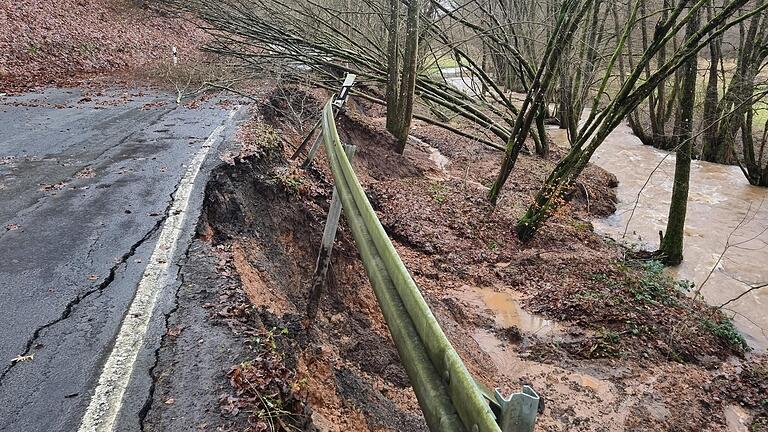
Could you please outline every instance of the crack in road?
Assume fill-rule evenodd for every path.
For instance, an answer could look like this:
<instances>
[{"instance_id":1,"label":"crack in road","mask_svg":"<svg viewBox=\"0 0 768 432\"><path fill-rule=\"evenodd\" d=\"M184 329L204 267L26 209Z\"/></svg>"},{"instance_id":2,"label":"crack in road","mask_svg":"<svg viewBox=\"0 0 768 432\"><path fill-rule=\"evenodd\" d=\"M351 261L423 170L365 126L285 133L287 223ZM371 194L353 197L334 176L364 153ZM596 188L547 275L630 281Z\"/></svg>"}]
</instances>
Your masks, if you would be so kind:
<instances>
[{"instance_id":1,"label":"crack in road","mask_svg":"<svg viewBox=\"0 0 768 432\"><path fill-rule=\"evenodd\" d=\"M137 250L157 232L163 225L165 221L169 216L173 204L176 191L181 183L180 179L170 196L170 199L163 215L150 230L145 233L143 237L132 245L129 249L110 270L106 278L97 286L77 296L67 304L60 317L36 329L31 337L26 343L24 352L20 356L27 356L38 339L42 331L55 325L69 318L77 305L78 305L94 294L102 293L114 280L120 267L127 264L128 260L134 256ZM22 362L13 362L0 373L0 385L15 366Z\"/></svg>"},{"instance_id":2,"label":"crack in road","mask_svg":"<svg viewBox=\"0 0 768 432\"><path fill-rule=\"evenodd\" d=\"M175 264L177 267L176 278L178 285L174 293L173 305L169 311L164 314L164 332L153 354L153 362L148 372L151 382L147 397L141 409L138 414L139 427L141 432L145 432L145 424L146 418L150 411L154 398L154 394L158 378L155 374L155 370L159 363L159 355L165 341L168 336L169 322L172 315L177 312L179 305L179 297L180 291L185 282L183 270L189 259L190 251L194 241L193 237L187 246L183 255Z\"/></svg>"},{"instance_id":3,"label":"crack in road","mask_svg":"<svg viewBox=\"0 0 768 432\"><path fill-rule=\"evenodd\" d=\"M87 251L86 257L88 260L90 265L94 267L93 253L96 246L101 237L101 231L99 231L96 236L92 238L92 241L88 248L88 253Z\"/></svg>"},{"instance_id":4,"label":"crack in road","mask_svg":"<svg viewBox=\"0 0 768 432\"><path fill-rule=\"evenodd\" d=\"M117 422L123 407L124 399L138 356L150 328L154 309L159 306L159 298L164 286L177 283L179 275L179 260L173 260L187 217L191 195L194 190L197 177L211 149L215 147L223 132L231 120L240 110L240 106L230 112L227 120L214 129L189 163L187 169L175 191L169 215L159 235L158 242L141 279L128 311L122 323L111 352L103 365L101 374L93 395L82 419L78 431L89 431L112 430ZM171 265L177 265L177 271L171 282L169 271ZM156 365L158 353L157 349L153 353ZM168 314L164 316L164 325L167 325ZM150 376L150 387L155 385ZM175 296L180 288L177 285ZM143 405L140 410L145 411Z\"/></svg>"}]
</instances>

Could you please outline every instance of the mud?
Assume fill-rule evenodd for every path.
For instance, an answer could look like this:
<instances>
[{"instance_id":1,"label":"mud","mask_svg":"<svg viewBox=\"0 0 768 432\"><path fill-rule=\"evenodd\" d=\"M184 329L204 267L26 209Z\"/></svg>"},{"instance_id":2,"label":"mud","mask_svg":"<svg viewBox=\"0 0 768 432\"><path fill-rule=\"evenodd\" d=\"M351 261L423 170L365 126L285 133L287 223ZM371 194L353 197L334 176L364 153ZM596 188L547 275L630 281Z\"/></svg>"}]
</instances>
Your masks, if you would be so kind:
<instances>
[{"instance_id":1,"label":"mud","mask_svg":"<svg viewBox=\"0 0 768 432\"><path fill-rule=\"evenodd\" d=\"M615 177L598 168L573 191L570 204L526 246L517 241L511 229L556 158L522 157L497 208L489 207L485 196L502 154L419 123L413 129L414 139L403 157L392 153L380 118L366 118L367 110L339 116L343 139L360 148L353 163L384 226L442 326L472 374L485 385L518 392L522 384L530 384L545 398L536 430L557 431L736 430L734 420L752 426L765 419L765 410L756 399L764 385L759 362L740 359L739 347L701 326L704 317L718 324L724 317L687 298L674 281L643 264L625 259L626 250L594 233L588 217L615 204ZM283 396L303 404L302 412L285 416L288 427L333 431L426 430L421 414L346 226L342 221L332 260L326 295L321 299L318 318L312 323L304 319L307 295L331 190L331 175L322 154L306 172L285 157L292 152L280 139L263 140L263 136L291 136L280 115L254 120L247 127L260 133L245 134L248 156L232 158L212 175L199 237L224 258L216 271L232 278L233 294L220 295L207 318L241 336L253 333L262 339L242 338L242 355L222 367L218 382L226 382L228 367L259 356L264 348L264 331L282 354L289 391ZM235 412L225 402L212 408L233 425L258 424L258 405ZM725 382L732 391L719 392Z\"/></svg>"}]
</instances>

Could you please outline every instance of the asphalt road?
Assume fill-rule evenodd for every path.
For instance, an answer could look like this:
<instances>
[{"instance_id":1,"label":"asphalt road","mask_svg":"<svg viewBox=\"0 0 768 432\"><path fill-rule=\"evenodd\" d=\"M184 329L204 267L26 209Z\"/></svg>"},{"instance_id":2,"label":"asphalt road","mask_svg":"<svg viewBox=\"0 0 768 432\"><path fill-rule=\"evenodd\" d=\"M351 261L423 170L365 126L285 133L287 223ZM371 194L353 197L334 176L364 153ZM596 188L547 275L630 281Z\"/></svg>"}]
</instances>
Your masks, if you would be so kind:
<instances>
[{"instance_id":1,"label":"asphalt road","mask_svg":"<svg viewBox=\"0 0 768 432\"><path fill-rule=\"evenodd\" d=\"M207 175L223 144L232 134L244 110L213 99L193 108L177 107L171 95L150 91L116 89L85 93L77 89L52 89L39 93L0 98L0 431L78 431L120 330L153 253L166 247L157 243L169 220L182 224L178 244L172 251L167 278L162 279L146 336L136 348L135 365L117 417L117 430L134 430L151 394L150 373L167 314L173 309L178 266L182 263L197 219ZM191 178L188 168L201 155L207 156L188 191L190 205L183 212L172 206L180 185Z\"/></svg>"}]
</instances>

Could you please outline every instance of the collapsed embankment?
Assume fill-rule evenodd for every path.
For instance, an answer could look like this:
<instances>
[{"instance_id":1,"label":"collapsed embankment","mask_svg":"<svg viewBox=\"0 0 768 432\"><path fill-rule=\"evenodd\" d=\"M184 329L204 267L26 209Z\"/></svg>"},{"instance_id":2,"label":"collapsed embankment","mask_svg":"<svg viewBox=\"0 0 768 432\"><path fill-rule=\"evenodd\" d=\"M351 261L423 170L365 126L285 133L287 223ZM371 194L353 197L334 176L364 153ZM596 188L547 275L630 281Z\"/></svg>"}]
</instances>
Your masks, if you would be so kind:
<instances>
[{"instance_id":1,"label":"collapsed embankment","mask_svg":"<svg viewBox=\"0 0 768 432\"><path fill-rule=\"evenodd\" d=\"M395 155L376 106L357 105L337 120L343 141L359 146L353 164L382 223L449 338L475 377L485 384L513 391L528 383L544 396L538 430L620 431L625 430L725 430L741 421L761 425L765 418L766 363L762 359L743 360L739 338L721 314L685 296L684 285L667 278L656 264L631 261L624 249L592 232L589 215L613 212L613 176L593 166L574 189L571 202L529 244L523 245L514 237L514 223L559 155L522 157L497 208L491 208L485 197L502 155L497 152L418 123L413 131L414 138L403 156ZM293 151L283 145L299 141L298 125L311 123L323 97L298 91L289 98L283 90L266 98L260 112L244 127L241 150L224 158L229 162L215 171L208 186L198 240L210 244L218 259L217 271L233 282L207 305L211 321L228 327L242 337L244 350L226 375L231 389L219 399L222 411L234 429L267 430L316 429L323 430L425 430L425 425L346 225L341 225L318 318L309 323L304 313L333 179L322 154L307 171L285 157ZM302 102L302 110L288 110L286 104ZM306 112L306 118L290 118L287 113Z\"/></svg>"}]
</instances>

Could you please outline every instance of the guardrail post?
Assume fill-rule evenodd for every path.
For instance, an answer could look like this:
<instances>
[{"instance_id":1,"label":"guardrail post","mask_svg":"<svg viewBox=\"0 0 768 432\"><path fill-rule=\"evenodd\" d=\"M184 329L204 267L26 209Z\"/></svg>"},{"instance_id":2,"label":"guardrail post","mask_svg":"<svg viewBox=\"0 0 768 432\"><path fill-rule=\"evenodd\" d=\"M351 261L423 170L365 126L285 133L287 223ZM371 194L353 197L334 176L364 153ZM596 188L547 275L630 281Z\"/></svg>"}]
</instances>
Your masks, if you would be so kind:
<instances>
[{"instance_id":1,"label":"guardrail post","mask_svg":"<svg viewBox=\"0 0 768 432\"><path fill-rule=\"evenodd\" d=\"M327 219L315 268L312 279L309 298L307 306L307 315L308 319L313 320L316 318L319 301L325 288L327 271L330 263L334 241L336 236L342 210L342 205L337 188L334 186ZM355 145L344 145L345 152L351 161L356 151Z\"/></svg>"},{"instance_id":2,"label":"guardrail post","mask_svg":"<svg viewBox=\"0 0 768 432\"><path fill-rule=\"evenodd\" d=\"M499 421L499 425L502 432L533 432L534 430L540 400L539 396L532 387L526 385L521 392L512 394L506 399L496 388L495 396L497 404L501 407L501 413Z\"/></svg>"}]
</instances>

